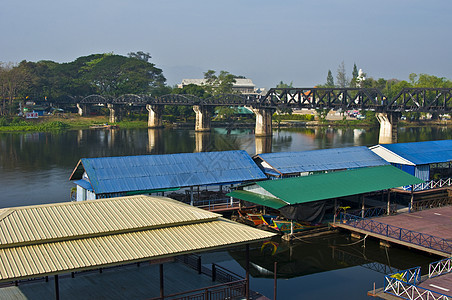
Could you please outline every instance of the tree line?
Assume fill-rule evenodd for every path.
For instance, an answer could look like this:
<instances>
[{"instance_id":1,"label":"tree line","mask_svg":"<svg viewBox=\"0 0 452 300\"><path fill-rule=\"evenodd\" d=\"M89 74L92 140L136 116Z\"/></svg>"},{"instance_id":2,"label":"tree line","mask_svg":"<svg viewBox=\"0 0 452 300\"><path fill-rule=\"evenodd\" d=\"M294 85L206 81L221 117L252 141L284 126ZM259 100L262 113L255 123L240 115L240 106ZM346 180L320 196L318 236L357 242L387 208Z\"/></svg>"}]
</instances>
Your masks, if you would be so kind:
<instances>
[{"instance_id":1,"label":"tree line","mask_svg":"<svg viewBox=\"0 0 452 300\"><path fill-rule=\"evenodd\" d=\"M151 57L149 53L139 52L130 52L127 56L117 55L112 53L96 54L80 57L70 63L59 63L46 60L35 62L23 61L17 64L7 63L0 63L0 116L12 115L17 114L20 102L32 101L40 103L45 102L56 104L67 102L68 97L78 96L82 97L94 94L115 97L126 94L143 94L157 96L173 93L182 94L191 94L202 98L221 93L233 93L232 87L236 78L243 78L243 76L235 76L225 71L221 71L218 75L212 69L204 73L206 84L202 86L190 85L180 88L168 86L162 70L150 61ZM169 108L174 112L178 110L186 111L186 108Z\"/></svg>"}]
</instances>

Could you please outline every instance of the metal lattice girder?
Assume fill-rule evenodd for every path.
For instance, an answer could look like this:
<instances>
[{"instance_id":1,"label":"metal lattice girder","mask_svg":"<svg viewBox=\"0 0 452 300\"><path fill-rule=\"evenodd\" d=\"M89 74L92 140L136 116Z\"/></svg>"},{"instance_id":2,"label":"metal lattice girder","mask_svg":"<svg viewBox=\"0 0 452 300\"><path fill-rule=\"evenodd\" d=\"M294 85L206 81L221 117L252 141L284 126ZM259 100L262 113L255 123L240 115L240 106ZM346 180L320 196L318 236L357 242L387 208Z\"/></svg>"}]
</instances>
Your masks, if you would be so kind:
<instances>
[{"instance_id":1,"label":"metal lattice girder","mask_svg":"<svg viewBox=\"0 0 452 300\"><path fill-rule=\"evenodd\" d=\"M254 97L249 96L240 94L222 94L218 95L215 95L211 97L204 100L203 100L202 104L204 105L225 106L237 106L254 105L255 101Z\"/></svg>"},{"instance_id":2,"label":"metal lattice girder","mask_svg":"<svg viewBox=\"0 0 452 300\"><path fill-rule=\"evenodd\" d=\"M145 96L141 95L131 94L126 94L114 99L113 99L112 103L115 104L132 105L139 106L143 106L147 104Z\"/></svg>"},{"instance_id":3,"label":"metal lattice girder","mask_svg":"<svg viewBox=\"0 0 452 300\"><path fill-rule=\"evenodd\" d=\"M387 109L391 111L414 111L427 112L431 111L440 112L448 112L452 111L452 105L451 101L452 95L452 88L403 88L388 104Z\"/></svg>"},{"instance_id":4,"label":"metal lattice girder","mask_svg":"<svg viewBox=\"0 0 452 300\"><path fill-rule=\"evenodd\" d=\"M104 104L111 103L111 100L108 98L104 97L100 95L89 95L81 100L80 103L83 104Z\"/></svg>"},{"instance_id":5,"label":"metal lattice girder","mask_svg":"<svg viewBox=\"0 0 452 300\"><path fill-rule=\"evenodd\" d=\"M167 94L169 95L164 95L154 99L153 101L148 101L148 104L165 105L184 105L189 106L194 105L198 105L203 101L198 97L193 95L183 94Z\"/></svg>"}]
</instances>

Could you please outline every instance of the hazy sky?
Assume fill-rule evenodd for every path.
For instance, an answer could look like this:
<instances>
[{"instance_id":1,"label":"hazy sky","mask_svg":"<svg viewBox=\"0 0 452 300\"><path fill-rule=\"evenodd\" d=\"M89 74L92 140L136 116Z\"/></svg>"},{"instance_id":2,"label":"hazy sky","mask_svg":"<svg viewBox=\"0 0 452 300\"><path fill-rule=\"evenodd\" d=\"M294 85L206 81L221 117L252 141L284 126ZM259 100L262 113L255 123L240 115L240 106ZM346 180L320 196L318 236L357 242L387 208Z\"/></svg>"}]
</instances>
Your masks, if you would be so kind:
<instances>
[{"instance_id":1,"label":"hazy sky","mask_svg":"<svg viewBox=\"0 0 452 300\"><path fill-rule=\"evenodd\" d=\"M11 62L49 60L60 62L70 62L81 56L97 53L111 52L122 55L132 52L142 51L151 53L153 63L162 68L168 84L173 85L185 78L202 78L204 72L210 69L218 71L223 70L252 79L257 87L274 87L281 81L301 88L325 83L328 70L332 71L335 78L339 64L344 61L347 73L350 78L354 63L372 78L378 78L407 80L410 73L424 73L452 79L452 0L282 0L278 1L262 0L185 0L131 0L127 1L115 0L0 0L0 62Z\"/></svg>"}]
</instances>

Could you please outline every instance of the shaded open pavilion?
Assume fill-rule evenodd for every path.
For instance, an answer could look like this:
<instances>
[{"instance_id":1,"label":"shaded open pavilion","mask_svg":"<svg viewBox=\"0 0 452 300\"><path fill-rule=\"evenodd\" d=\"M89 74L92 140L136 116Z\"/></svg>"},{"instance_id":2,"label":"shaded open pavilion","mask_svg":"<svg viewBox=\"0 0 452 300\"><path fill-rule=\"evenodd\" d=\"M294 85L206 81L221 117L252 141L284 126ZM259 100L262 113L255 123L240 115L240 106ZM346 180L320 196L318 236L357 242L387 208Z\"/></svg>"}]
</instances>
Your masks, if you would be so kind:
<instances>
[{"instance_id":1,"label":"shaded open pavilion","mask_svg":"<svg viewBox=\"0 0 452 300\"><path fill-rule=\"evenodd\" d=\"M224 219L221 215L199 209L168 198L139 195L134 196L84 201L0 209L0 283L18 281L47 276L54 276L56 298L59 298L58 275L74 272L87 271L133 263L152 262L160 265L160 295L164 296L163 271L163 263L173 257L181 255L213 250L240 245L247 245L252 242L270 239L274 234L253 228ZM245 289L249 294L249 284Z\"/></svg>"}]
</instances>

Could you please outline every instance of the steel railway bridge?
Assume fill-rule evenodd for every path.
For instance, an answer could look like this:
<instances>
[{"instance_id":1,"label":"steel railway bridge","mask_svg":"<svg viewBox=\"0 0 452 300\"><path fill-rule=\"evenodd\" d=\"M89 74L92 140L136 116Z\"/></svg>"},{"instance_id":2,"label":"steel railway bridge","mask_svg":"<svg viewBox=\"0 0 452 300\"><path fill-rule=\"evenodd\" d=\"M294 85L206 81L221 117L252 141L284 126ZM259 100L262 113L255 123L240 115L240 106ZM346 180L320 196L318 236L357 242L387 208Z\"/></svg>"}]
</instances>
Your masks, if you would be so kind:
<instances>
[{"instance_id":1,"label":"steel railway bridge","mask_svg":"<svg viewBox=\"0 0 452 300\"><path fill-rule=\"evenodd\" d=\"M402 112L452 113L452 88L404 88L398 93L393 96L386 95L376 88L272 88L264 95L221 94L204 99L192 95L180 94L171 94L158 97L147 95L137 95L129 94L114 98L97 95L92 95L85 97L71 97L70 103L76 103L80 115L87 114L91 105L106 105L110 110L110 122L118 122L121 109L132 106L145 106L149 112L148 127L153 128L162 127L162 113L165 105L177 105L192 106L196 114L196 131L209 131L211 117L215 106L244 106L250 108L256 115L256 136L269 136L272 132L272 114L278 109L323 109L344 111L349 110L371 110L376 112L377 119L380 123L380 143L396 141L397 122Z\"/></svg>"}]
</instances>

